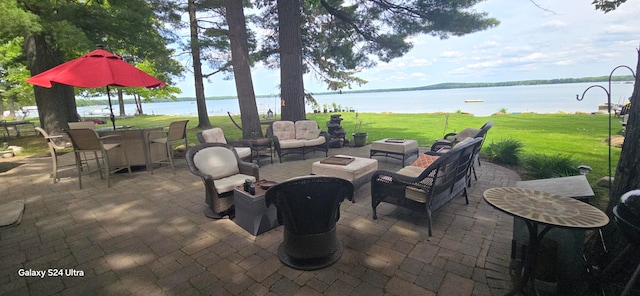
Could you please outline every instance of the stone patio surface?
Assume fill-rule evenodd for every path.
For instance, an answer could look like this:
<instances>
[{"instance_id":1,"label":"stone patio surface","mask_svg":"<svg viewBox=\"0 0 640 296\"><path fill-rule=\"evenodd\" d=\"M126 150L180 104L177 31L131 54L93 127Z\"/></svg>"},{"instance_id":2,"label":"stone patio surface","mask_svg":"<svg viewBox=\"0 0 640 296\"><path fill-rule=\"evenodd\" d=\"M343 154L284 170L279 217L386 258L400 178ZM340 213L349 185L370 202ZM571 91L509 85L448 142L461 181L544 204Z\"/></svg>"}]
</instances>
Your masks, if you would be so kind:
<instances>
[{"instance_id":1,"label":"stone patio surface","mask_svg":"<svg viewBox=\"0 0 640 296\"><path fill-rule=\"evenodd\" d=\"M508 268L512 233L513 218L494 209L481 198L487 188L515 185L521 178L511 170L486 162L477 168L478 180L472 182L468 206L460 196L433 214L433 237L428 237L425 214L383 203L378 209L379 219L373 221L370 199L370 187L368 182L356 192L356 203L342 202L338 234L345 247L343 257L335 264L319 271L298 271L285 266L278 260L277 249L283 237L282 226L254 237L228 219L214 220L204 217L204 188L201 179L190 173L184 159L177 159L175 175L167 165L154 170L153 175L143 171L113 176L111 189L97 174L83 177L83 190L79 189L75 167L63 172L59 183L53 184L49 176L52 162L48 156L0 159L18 166L0 174L0 204L15 200L24 200L26 205L22 222L16 226L0 228L0 295L367 295L504 295L512 286ZM262 161L261 178L282 182L291 177L310 174L312 163L325 157L323 152L315 152L302 161L300 156L286 156L283 163ZM341 154L369 157L369 146L358 148L330 149L330 155ZM402 166L399 160L374 156L379 162L379 169L396 171ZM74 164L72 152L61 156L61 163ZM44 276L23 276L23 271L45 272Z\"/></svg>"}]
</instances>

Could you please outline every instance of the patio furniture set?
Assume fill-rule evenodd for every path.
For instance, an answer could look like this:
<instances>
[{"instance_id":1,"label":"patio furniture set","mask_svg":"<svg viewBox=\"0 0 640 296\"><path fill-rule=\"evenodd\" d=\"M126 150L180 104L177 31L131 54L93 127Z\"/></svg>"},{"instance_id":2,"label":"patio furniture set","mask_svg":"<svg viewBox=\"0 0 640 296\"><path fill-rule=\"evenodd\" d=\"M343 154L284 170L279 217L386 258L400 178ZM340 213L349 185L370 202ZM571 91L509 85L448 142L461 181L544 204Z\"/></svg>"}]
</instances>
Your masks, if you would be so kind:
<instances>
[{"instance_id":1,"label":"patio furniture set","mask_svg":"<svg viewBox=\"0 0 640 296\"><path fill-rule=\"evenodd\" d=\"M284 224L285 239L279 249L279 257L284 264L298 269L311 270L326 267L340 258L342 247L334 226L340 215L339 205L345 199L355 202L354 190L371 181L373 218L377 219L376 207L383 201L405 206L410 202L422 204L421 209L426 211L431 236L431 213L462 192L465 196L474 156L483 139L470 137L466 141L450 142L450 151L436 156L419 155L417 140L383 139L372 143L369 158L340 155L329 156L328 134L321 131L316 121L302 120L297 122L285 121L274 121L267 130L267 138L229 141L219 127L197 133L200 144L186 151L186 160L190 171L202 179L205 189L205 216L218 220L226 216L233 218L237 224L254 236ZM172 122L166 131L161 127L140 129L129 127L96 129L94 122L69 123L69 129L65 130L70 141L61 135L50 136L42 128L37 128L49 145L53 164L52 178L55 184L58 180L57 152L73 146L80 189L82 187L82 175L93 172L89 164L95 160L101 179L106 177L107 187L111 185L109 175L124 170L131 173L131 166L143 166L152 174L154 163L168 163L175 173L173 161L173 142L182 142L187 146L185 121ZM289 154L299 154L305 160L307 153L324 151L326 158L312 163L310 175L291 179L279 184L260 179L259 172L260 157L269 156L273 164L273 154L277 154L280 162ZM403 168L394 173L378 170L378 161L372 156L383 156L401 160ZM404 166L406 160L415 154L417 159L410 166ZM244 184L253 184L250 191ZM431 159L432 163L425 162L425 158Z\"/></svg>"},{"instance_id":2,"label":"patio furniture set","mask_svg":"<svg viewBox=\"0 0 640 296\"><path fill-rule=\"evenodd\" d=\"M477 148L482 143L482 139L472 137L459 143L451 142L450 151L436 156L418 154L417 140L383 139L378 142L368 158L340 155L328 156L326 136L320 130L315 121L295 122L275 121L268 129L267 135L272 141L274 149L281 161L286 154L299 153L305 160L306 154L319 150L325 152L325 158L312 163L310 175L293 178L278 184L260 178L258 164L252 162L254 156L252 142L244 140L234 142L245 147L233 147L220 129L206 130L197 135L201 144L187 150L186 161L191 172L202 178L205 188L206 216L217 219L227 216L252 235L257 235L284 224L284 239L279 248L279 259L286 265L301 270L313 270L325 267L339 259L342 252L342 245L336 233L335 225L340 216L340 203L346 199L355 202L354 191L371 180L372 190L372 208L375 220L377 216L375 209L382 201L403 205L415 195L422 195L422 210L426 210L431 226L431 212L461 193L466 194L466 188ZM392 173L378 170L378 160L371 158L379 155L400 159L404 167L406 159L414 155L419 156L412 164ZM243 157L239 148L248 148ZM430 164L424 161L423 156L433 160ZM253 184L248 189L245 184Z\"/></svg>"}]
</instances>

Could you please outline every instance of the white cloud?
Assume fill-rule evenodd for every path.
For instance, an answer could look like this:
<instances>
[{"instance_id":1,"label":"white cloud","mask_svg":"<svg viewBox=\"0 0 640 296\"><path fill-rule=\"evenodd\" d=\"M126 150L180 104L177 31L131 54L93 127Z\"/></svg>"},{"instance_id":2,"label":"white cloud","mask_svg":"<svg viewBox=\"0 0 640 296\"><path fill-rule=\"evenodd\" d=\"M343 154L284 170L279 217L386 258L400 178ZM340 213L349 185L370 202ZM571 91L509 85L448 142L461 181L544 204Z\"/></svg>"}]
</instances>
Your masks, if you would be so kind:
<instances>
[{"instance_id":1,"label":"white cloud","mask_svg":"<svg viewBox=\"0 0 640 296\"><path fill-rule=\"evenodd\" d=\"M563 28L567 26L567 23L563 21L557 20L553 20L548 22L543 23L541 27L545 29L558 29Z\"/></svg>"},{"instance_id":2,"label":"white cloud","mask_svg":"<svg viewBox=\"0 0 640 296\"><path fill-rule=\"evenodd\" d=\"M451 58L455 58L463 56L464 55L460 52L458 51L449 51L451 50L443 52L439 55L442 57Z\"/></svg>"}]
</instances>

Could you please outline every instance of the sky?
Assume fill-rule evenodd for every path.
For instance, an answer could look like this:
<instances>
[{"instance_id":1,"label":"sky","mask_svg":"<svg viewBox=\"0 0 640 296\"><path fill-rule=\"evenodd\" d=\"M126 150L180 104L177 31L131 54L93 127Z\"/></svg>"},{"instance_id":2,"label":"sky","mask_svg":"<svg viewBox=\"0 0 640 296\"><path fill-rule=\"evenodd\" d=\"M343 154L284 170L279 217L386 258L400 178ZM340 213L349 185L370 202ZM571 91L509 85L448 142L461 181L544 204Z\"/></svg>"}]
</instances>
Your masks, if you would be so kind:
<instances>
[{"instance_id":1,"label":"sky","mask_svg":"<svg viewBox=\"0 0 640 296\"><path fill-rule=\"evenodd\" d=\"M468 35L441 40L437 37L422 35L412 37L413 49L404 56L385 63L378 63L375 67L362 70L357 76L369 82L361 86L355 86L350 90L367 90L414 87L450 82L496 82L541 79L572 78L599 76L608 76L617 65L626 65L634 69L638 58L637 50L640 46L640 2L631 0L614 11L606 14L595 9L590 0L534 0L541 8L528 0L488 0L475 6L475 11L487 13L501 22L497 27ZM279 92L279 72L257 64L251 71L256 95L273 95ZM234 80L225 80L219 75L205 82L205 93L207 97L236 95ZM178 97L195 97L193 78L191 72L185 72L185 78L176 85L183 91ZM310 75L305 75L305 90L315 93L327 92L327 86ZM621 67L613 75L631 75L630 71Z\"/></svg>"}]
</instances>

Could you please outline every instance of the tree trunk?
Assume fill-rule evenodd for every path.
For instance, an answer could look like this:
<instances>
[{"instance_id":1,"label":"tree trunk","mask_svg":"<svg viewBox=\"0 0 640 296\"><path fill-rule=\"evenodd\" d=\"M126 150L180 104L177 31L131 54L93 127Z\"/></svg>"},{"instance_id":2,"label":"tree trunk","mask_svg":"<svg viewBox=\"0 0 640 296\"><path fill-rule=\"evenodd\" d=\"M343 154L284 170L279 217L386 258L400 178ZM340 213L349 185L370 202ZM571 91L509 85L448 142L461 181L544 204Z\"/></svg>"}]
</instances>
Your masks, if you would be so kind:
<instances>
[{"instance_id":1,"label":"tree trunk","mask_svg":"<svg viewBox=\"0 0 640 296\"><path fill-rule=\"evenodd\" d=\"M135 93L134 96L134 101L136 105L136 115L143 115L142 103L141 98L139 94Z\"/></svg>"},{"instance_id":2,"label":"tree trunk","mask_svg":"<svg viewBox=\"0 0 640 296\"><path fill-rule=\"evenodd\" d=\"M607 209L609 215L612 211L613 207L619 203L619 198L628 191L640 188L640 160L640 78L637 73L640 69L640 51L638 51L638 62L636 68L634 90L630 100L631 104L629 112L629 117L626 128L625 137L620 158L618 162L614 180L611 188L610 199Z\"/></svg>"},{"instance_id":3,"label":"tree trunk","mask_svg":"<svg viewBox=\"0 0 640 296\"><path fill-rule=\"evenodd\" d=\"M279 35L280 67L281 109L281 119L295 121L306 118L304 99L303 68L302 58L301 17L301 6L299 0L277 0Z\"/></svg>"},{"instance_id":4,"label":"tree trunk","mask_svg":"<svg viewBox=\"0 0 640 296\"><path fill-rule=\"evenodd\" d=\"M117 89L118 98L119 110L119 117L120 115L122 117L126 115L125 110L123 94L123 90L121 89Z\"/></svg>"},{"instance_id":5,"label":"tree trunk","mask_svg":"<svg viewBox=\"0 0 640 296\"><path fill-rule=\"evenodd\" d=\"M211 128L211 124L208 115L204 90L202 71L201 67L199 37L198 34L198 26L197 22L195 0L188 0L188 7L190 23L190 42L193 64L194 78L195 90L198 113L198 127L203 129L207 128Z\"/></svg>"},{"instance_id":6,"label":"tree trunk","mask_svg":"<svg viewBox=\"0 0 640 296\"><path fill-rule=\"evenodd\" d=\"M40 124L48 133L59 133L64 129L68 128L67 122L78 121L79 119L76 107L75 96L73 87L59 84L54 84L52 88L45 88L34 85L34 93L39 114ZM52 46L47 43L48 38L42 35L33 35L25 38L25 46L24 51L27 57L27 65L32 76L41 73L62 63L63 59L61 53Z\"/></svg>"},{"instance_id":7,"label":"tree trunk","mask_svg":"<svg viewBox=\"0 0 640 296\"><path fill-rule=\"evenodd\" d=\"M635 72L636 74L633 93L630 100L631 104L629 112L629 118L626 127L625 137L620 156L615 173L615 177L611 186L609 193L610 198L607 207L606 212L609 217L613 217L613 209L620 201L620 197L625 193L632 190L640 188L640 152L640 79L637 74L640 69L640 50L638 53L638 61ZM607 258L599 258L603 261L609 261L614 257L621 252L628 242L620 231L614 220L602 229L603 239L606 244L609 254ZM600 243L599 238L594 238L587 245L587 249L593 249L598 250Z\"/></svg>"},{"instance_id":8,"label":"tree trunk","mask_svg":"<svg viewBox=\"0 0 640 296\"><path fill-rule=\"evenodd\" d=\"M259 138L263 136L257 109L256 100L252 80L249 59L248 39L247 38L245 17L243 10L242 1L232 0L225 0L226 13L226 17L229 28L229 36L231 48L233 69L242 122L243 138L250 139L255 136Z\"/></svg>"},{"instance_id":9,"label":"tree trunk","mask_svg":"<svg viewBox=\"0 0 640 296\"><path fill-rule=\"evenodd\" d=\"M15 95L11 95L11 96L7 98L7 103L9 111L9 115L7 117L8 120L11 121L15 120L15 110L16 112L15 105Z\"/></svg>"}]
</instances>

